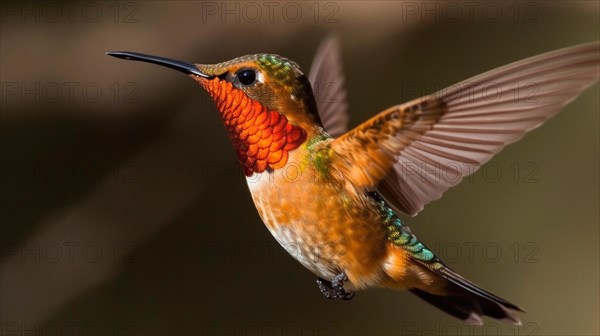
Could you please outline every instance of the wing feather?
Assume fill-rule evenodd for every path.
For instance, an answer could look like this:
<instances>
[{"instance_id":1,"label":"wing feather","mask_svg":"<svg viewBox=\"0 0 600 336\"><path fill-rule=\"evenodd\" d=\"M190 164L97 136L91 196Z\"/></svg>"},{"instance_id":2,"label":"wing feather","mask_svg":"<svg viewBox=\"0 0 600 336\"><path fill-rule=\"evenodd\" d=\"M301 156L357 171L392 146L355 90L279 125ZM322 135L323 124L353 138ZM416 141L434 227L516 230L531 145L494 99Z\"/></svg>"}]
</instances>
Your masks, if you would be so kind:
<instances>
[{"instance_id":1,"label":"wing feather","mask_svg":"<svg viewBox=\"0 0 600 336\"><path fill-rule=\"evenodd\" d=\"M507 145L516 141L554 115L600 77L600 43L593 42L551 52L513 63L471 78L429 96L387 109L334 141L331 145L336 166L357 190L378 190L397 208L408 215L416 215L429 202L440 198L443 192L460 182L464 176L471 174Z\"/></svg>"},{"instance_id":2,"label":"wing feather","mask_svg":"<svg viewBox=\"0 0 600 336\"><path fill-rule=\"evenodd\" d=\"M327 38L322 42L315 55L309 74L309 80L312 86L319 114L325 130L334 138L346 132L348 125L348 119L346 96L346 91L344 85L344 76L342 71L341 50L339 39L332 35Z\"/></svg>"}]
</instances>

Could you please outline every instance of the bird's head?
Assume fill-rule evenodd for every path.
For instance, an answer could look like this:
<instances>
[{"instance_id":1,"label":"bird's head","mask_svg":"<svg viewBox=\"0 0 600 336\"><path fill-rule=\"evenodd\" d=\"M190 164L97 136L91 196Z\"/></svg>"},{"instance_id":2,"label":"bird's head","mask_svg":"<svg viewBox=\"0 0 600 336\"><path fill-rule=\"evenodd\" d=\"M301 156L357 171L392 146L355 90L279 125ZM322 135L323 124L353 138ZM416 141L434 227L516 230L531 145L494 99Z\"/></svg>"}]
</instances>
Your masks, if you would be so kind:
<instances>
[{"instance_id":1,"label":"bird's head","mask_svg":"<svg viewBox=\"0 0 600 336\"><path fill-rule=\"evenodd\" d=\"M249 176L256 172L281 168L287 163L290 151L297 149L319 130L321 125L310 83L296 63L278 55L270 54L256 54L239 57L225 62L214 64L191 64L160 57L130 52L107 52L107 54L119 58L146 62L168 67L186 73L200 84L209 94L215 102L245 172Z\"/></svg>"}]
</instances>

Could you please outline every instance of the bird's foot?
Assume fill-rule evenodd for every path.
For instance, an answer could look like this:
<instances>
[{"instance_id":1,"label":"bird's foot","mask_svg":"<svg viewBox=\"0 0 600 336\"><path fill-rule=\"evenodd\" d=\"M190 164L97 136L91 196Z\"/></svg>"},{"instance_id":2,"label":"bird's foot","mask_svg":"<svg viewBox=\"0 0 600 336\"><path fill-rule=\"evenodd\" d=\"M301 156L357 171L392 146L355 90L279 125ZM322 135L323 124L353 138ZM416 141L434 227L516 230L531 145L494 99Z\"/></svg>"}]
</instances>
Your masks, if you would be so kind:
<instances>
[{"instance_id":1,"label":"bird's foot","mask_svg":"<svg viewBox=\"0 0 600 336\"><path fill-rule=\"evenodd\" d=\"M331 299L336 299L349 300L354 297L354 292L349 291L347 292L343 287L343 282L348 280L347 275L343 272L334 277L334 279L330 282L319 277L317 280L317 284L321 292L326 298Z\"/></svg>"}]
</instances>

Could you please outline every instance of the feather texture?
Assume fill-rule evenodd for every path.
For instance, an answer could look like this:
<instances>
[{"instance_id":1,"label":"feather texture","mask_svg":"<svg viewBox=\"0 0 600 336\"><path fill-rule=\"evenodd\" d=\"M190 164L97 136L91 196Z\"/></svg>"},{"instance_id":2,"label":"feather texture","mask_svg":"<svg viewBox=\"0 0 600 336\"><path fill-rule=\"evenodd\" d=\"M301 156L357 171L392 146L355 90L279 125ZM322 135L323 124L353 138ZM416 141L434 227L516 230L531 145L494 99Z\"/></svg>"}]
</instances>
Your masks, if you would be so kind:
<instances>
[{"instance_id":1,"label":"feather texture","mask_svg":"<svg viewBox=\"0 0 600 336\"><path fill-rule=\"evenodd\" d=\"M415 215L428 203L439 198L449 188L459 183L464 176L471 174L507 145L520 139L527 132L539 126L555 114L597 80L600 74L600 44L595 42L554 51L510 64L474 77L431 95L387 109L334 141L331 145L337 169L341 170L357 190L377 190L394 206L406 214Z\"/></svg>"},{"instance_id":2,"label":"feather texture","mask_svg":"<svg viewBox=\"0 0 600 336\"><path fill-rule=\"evenodd\" d=\"M337 137L346 132L348 125L348 118L346 96L346 91L344 85L344 76L342 71L341 50L339 39L334 36L329 36L320 45L315 55L309 74L309 80L313 88L313 92L316 102L320 118L324 128L332 137Z\"/></svg>"}]
</instances>

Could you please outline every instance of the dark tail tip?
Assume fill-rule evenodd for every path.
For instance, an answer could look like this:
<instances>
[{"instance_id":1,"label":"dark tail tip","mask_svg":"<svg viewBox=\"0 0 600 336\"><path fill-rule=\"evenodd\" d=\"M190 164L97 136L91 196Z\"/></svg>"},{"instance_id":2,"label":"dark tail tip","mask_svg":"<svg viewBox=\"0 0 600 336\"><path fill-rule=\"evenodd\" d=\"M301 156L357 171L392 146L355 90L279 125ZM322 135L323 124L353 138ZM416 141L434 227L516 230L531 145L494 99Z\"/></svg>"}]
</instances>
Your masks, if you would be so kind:
<instances>
[{"instance_id":1,"label":"dark tail tip","mask_svg":"<svg viewBox=\"0 0 600 336\"><path fill-rule=\"evenodd\" d=\"M418 288L410 289L412 293L449 314L464 321L469 324L479 325L483 324L482 316L488 316L515 325L522 324L514 312L515 311L525 312L522 308L484 290L468 280L449 269L445 267L434 272L448 281L447 286L447 291L443 296L430 293Z\"/></svg>"},{"instance_id":2,"label":"dark tail tip","mask_svg":"<svg viewBox=\"0 0 600 336\"><path fill-rule=\"evenodd\" d=\"M520 325L521 323L518 317L505 306L500 303L486 300L470 294L442 296L429 293L420 289L414 288L409 290L419 297L445 312L471 325L483 325L482 315L488 316L496 319L501 320L513 325Z\"/></svg>"}]
</instances>

